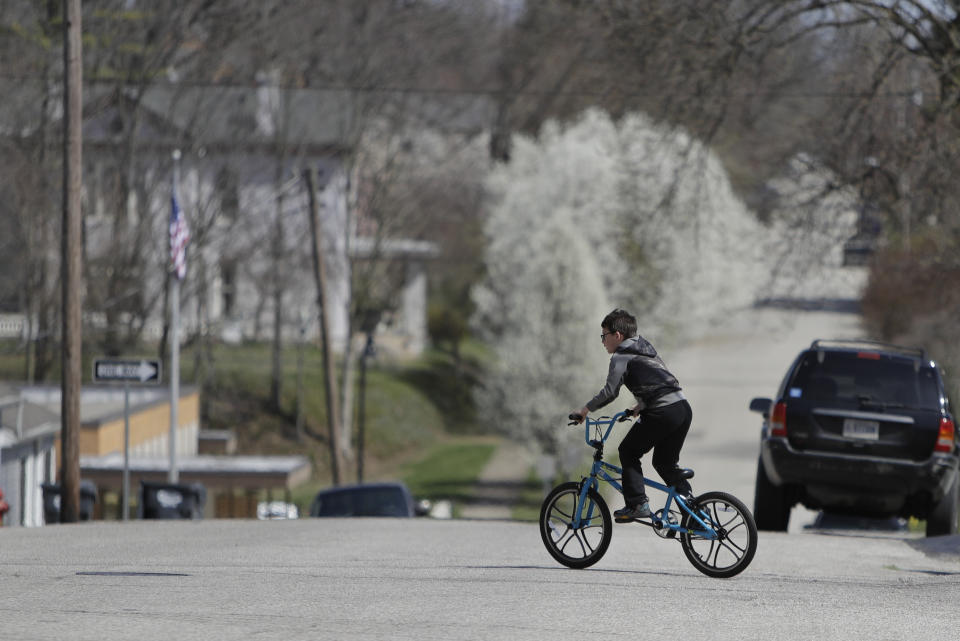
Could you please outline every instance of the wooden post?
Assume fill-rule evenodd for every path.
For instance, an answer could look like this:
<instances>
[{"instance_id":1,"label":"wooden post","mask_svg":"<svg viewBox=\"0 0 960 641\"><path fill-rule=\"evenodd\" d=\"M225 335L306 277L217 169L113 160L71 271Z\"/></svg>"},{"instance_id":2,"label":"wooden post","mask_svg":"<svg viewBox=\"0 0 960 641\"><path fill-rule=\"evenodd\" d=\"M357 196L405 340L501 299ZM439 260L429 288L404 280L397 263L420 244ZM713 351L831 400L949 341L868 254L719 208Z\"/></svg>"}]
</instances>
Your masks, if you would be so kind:
<instances>
[{"instance_id":1,"label":"wooden post","mask_svg":"<svg viewBox=\"0 0 960 641\"><path fill-rule=\"evenodd\" d=\"M318 208L316 198L313 171L308 169L303 172L308 190L310 220L312 239L312 250L317 293L317 302L319 317L321 347L324 364L324 382L331 461L332 485L340 485L343 468L342 455L339 440L339 428L340 424L337 397L334 388L334 366L330 348L327 308L325 299L326 279Z\"/></svg>"},{"instance_id":2,"label":"wooden post","mask_svg":"<svg viewBox=\"0 0 960 641\"><path fill-rule=\"evenodd\" d=\"M81 13L80 0L64 0L64 109L63 208L61 284L62 290L61 460L60 519L62 523L75 523L79 516L79 443L82 348L81 303L82 281L81 241L82 129L82 80Z\"/></svg>"}]
</instances>

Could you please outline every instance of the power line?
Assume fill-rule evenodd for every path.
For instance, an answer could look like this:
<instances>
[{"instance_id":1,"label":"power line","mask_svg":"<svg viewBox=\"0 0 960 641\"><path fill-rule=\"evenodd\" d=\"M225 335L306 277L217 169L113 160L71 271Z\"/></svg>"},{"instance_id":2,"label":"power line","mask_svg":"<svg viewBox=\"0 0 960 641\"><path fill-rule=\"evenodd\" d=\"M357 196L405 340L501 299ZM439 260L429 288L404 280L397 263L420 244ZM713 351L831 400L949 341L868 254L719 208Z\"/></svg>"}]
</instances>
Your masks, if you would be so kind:
<instances>
[{"instance_id":1,"label":"power line","mask_svg":"<svg viewBox=\"0 0 960 641\"><path fill-rule=\"evenodd\" d=\"M525 87L517 88L505 88L471 87L463 88L403 86L376 86L363 84L327 83L306 86L265 84L254 81L233 80L216 82L193 80L161 80L147 84L153 86L209 90L250 89L274 88L282 91L301 92L312 92L388 94L438 96L544 96L548 95L592 97L610 97L612 88L595 89L543 90ZM913 99L921 89L905 89L898 91L870 92L838 91L787 92L777 91L725 91L710 95L714 97L731 98L754 98L759 97L807 100L880 98L891 99ZM0 79L17 82L41 82L42 78L24 74L11 74L0 72ZM618 97L635 98L664 94L661 90L641 91L630 90L617 92ZM118 85L117 78L100 78L85 76L84 85Z\"/></svg>"}]
</instances>

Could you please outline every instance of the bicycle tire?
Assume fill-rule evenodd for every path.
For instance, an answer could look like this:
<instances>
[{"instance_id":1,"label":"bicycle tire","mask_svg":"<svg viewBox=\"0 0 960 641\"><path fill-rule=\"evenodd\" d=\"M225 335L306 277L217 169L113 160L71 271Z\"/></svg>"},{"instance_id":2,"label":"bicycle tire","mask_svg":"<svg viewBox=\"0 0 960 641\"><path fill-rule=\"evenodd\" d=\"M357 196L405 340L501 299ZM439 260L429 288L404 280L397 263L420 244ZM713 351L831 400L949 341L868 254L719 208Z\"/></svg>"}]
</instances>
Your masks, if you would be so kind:
<instances>
[{"instance_id":1,"label":"bicycle tire","mask_svg":"<svg viewBox=\"0 0 960 641\"><path fill-rule=\"evenodd\" d=\"M746 506L737 498L725 492L713 491L697 496L691 507L694 511L705 512L709 518L711 526L720 534L718 539L709 539L692 534L690 530L701 529L692 516L684 512L680 541L687 558L694 567L705 575L716 578L729 578L742 572L751 562L755 554L758 542L758 531L752 515Z\"/></svg>"},{"instance_id":2,"label":"bicycle tire","mask_svg":"<svg viewBox=\"0 0 960 641\"><path fill-rule=\"evenodd\" d=\"M545 546L552 557L560 563L570 568L581 569L588 567L600 560L607 550L612 537L612 521L609 509L601 496L594 490L588 490L587 501L592 502L595 509L589 522L582 522L579 528L573 529L573 516L576 512L580 496L580 484L575 482L567 482L554 487L543 501L539 520L541 537Z\"/></svg>"}]
</instances>

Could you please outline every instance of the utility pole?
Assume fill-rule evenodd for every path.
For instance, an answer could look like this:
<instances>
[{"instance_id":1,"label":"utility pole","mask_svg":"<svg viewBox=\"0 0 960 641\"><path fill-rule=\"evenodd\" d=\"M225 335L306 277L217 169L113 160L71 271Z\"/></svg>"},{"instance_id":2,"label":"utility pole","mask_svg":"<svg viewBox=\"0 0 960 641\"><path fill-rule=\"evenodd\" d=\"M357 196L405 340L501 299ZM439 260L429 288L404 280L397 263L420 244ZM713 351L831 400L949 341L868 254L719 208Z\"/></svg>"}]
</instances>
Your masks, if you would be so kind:
<instances>
[{"instance_id":1,"label":"utility pole","mask_svg":"<svg viewBox=\"0 0 960 641\"><path fill-rule=\"evenodd\" d=\"M331 353L328 325L327 304L325 299L326 281L326 273L322 245L318 207L316 199L313 169L305 169L304 174L308 192L314 269L316 281L322 355L324 363L324 380L329 437L330 441L332 481L333 485L340 485L343 467L339 433L340 425L339 409L334 388L334 366Z\"/></svg>"},{"instance_id":2,"label":"utility pole","mask_svg":"<svg viewBox=\"0 0 960 641\"><path fill-rule=\"evenodd\" d=\"M298 443L302 443L304 439L303 393L303 382L304 354L306 343L306 321L301 311L299 319L299 343L297 353L296 401L296 436Z\"/></svg>"},{"instance_id":3,"label":"utility pole","mask_svg":"<svg viewBox=\"0 0 960 641\"><path fill-rule=\"evenodd\" d=\"M77 522L79 513L79 444L82 343L81 311L82 303L81 222L82 149L82 59L81 36L81 0L63 0L64 18L64 122L63 203L61 285L62 289L62 332L61 465L60 520L64 523Z\"/></svg>"}]
</instances>

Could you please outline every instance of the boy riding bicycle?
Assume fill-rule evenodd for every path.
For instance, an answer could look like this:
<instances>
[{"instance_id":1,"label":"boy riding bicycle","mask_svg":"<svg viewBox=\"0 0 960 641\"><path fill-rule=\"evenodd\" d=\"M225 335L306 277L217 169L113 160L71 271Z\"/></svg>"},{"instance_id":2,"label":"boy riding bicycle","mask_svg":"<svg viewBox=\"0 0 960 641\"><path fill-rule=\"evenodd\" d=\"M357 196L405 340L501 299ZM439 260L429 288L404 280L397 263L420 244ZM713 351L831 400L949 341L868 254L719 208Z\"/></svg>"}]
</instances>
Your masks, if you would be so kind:
<instances>
[{"instance_id":1,"label":"boy riding bicycle","mask_svg":"<svg viewBox=\"0 0 960 641\"><path fill-rule=\"evenodd\" d=\"M637 333L636 317L621 309L615 309L604 318L601 324L603 345L612 356L605 385L584 407L571 413L583 421L587 414L612 402L618 395L621 386L625 385L639 402L631 411L638 418L620 444L618 449L623 470L622 482L625 507L614 512L616 522L627 522L651 516L640 460L645 453L653 449L652 464L666 484L674 486L680 494L693 494L689 482L681 477L681 470L678 465L679 455L692 420L692 409L682 393L677 379L670 373L652 345Z\"/></svg>"}]
</instances>

